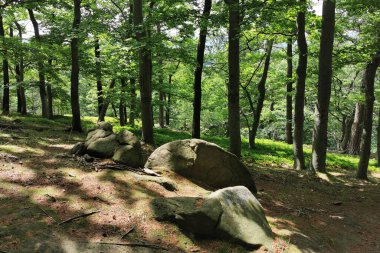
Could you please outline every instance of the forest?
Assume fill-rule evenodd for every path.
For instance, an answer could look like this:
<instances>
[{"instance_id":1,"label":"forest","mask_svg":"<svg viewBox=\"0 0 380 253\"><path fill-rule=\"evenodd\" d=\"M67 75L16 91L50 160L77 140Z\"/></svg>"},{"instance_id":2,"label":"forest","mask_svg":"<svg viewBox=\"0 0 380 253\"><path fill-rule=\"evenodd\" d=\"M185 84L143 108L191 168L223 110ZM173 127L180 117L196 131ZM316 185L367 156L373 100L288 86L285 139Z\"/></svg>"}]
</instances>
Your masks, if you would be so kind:
<instances>
[{"instance_id":1,"label":"forest","mask_svg":"<svg viewBox=\"0 0 380 253\"><path fill-rule=\"evenodd\" d=\"M71 0L0 0L1 113L0 118L0 252L320 252L379 252L380 247L375 235L380 232L379 203L380 187L380 78L377 72L380 62L380 0Z\"/></svg>"}]
</instances>

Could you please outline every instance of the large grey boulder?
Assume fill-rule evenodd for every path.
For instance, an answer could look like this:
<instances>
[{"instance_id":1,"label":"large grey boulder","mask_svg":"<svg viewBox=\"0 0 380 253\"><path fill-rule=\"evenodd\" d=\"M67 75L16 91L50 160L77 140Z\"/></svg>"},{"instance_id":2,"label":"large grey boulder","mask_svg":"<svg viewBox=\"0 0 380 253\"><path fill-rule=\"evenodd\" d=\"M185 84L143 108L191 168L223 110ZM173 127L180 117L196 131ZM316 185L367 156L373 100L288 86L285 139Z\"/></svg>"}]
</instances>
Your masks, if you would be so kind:
<instances>
[{"instance_id":1,"label":"large grey boulder","mask_svg":"<svg viewBox=\"0 0 380 253\"><path fill-rule=\"evenodd\" d=\"M116 140L116 136L112 134L103 138L98 138L95 140L91 142L86 142L87 147L86 152L88 154L95 157L104 158L111 158L113 155L115 151L119 146L118 142Z\"/></svg>"},{"instance_id":2,"label":"large grey boulder","mask_svg":"<svg viewBox=\"0 0 380 253\"><path fill-rule=\"evenodd\" d=\"M249 246L257 246L264 245L271 249L274 237L270 227L266 219L262 206L252 193L245 186L236 186L222 189L212 193L208 196L203 198L195 197L156 198L152 203L153 209L155 211L156 219L160 221L168 221L175 222L178 226L187 231L202 236L215 237L233 240Z\"/></svg>"},{"instance_id":3,"label":"large grey boulder","mask_svg":"<svg viewBox=\"0 0 380 253\"><path fill-rule=\"evenodd\" d=\"M122 163L132 167L142 167L143 165L143 160L142 153L141 144L138 138L131 132L127 130L122 131L116 135L116 140L120 145L120 147L116 149L112 158L115 162Z\"/></svg>"},{"instance_id":4,"label":"large grey boulder","mask_svg":"<svg viewBox=\"0 0 380 253\"><path fill-rule=\"evenodd\" d=\"M224 150L215 144L197 139L190 139L186 140L181 140L168 143L158 148L151 154L144 167L155 171L166 170L171 170L187 178L200 185L218 189L231 186L243 185L250 189L252 192L256 193L256 188L252 177L243 163L234 155Z\"/></svg>"}]
</instances>

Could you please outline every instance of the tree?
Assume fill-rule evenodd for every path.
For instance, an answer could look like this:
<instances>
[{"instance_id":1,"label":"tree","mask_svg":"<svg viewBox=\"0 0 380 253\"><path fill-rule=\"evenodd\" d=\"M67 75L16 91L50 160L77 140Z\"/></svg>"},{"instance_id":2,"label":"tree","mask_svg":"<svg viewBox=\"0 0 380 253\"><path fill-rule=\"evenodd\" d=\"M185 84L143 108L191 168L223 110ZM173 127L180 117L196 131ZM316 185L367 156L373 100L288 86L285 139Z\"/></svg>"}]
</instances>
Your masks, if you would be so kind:
<instances>
[{"instance_id":1,"label":"tree","mask_svg":"<svg viewBox=\"0 0 380 253\"><path fill-rule=\"evenodd\" d=\"M239 157L241 156L241 147L240 124L240 107L239 103L240 71L239 45L240 15L239 0L230 0L226 1L228 6L229 14L228 50L228 67L229 71L228 94L228 119L229 137L230 145L229 150L234 154Z\"/></svg>"},{"instance_id":2,"label":"tree","mask_svg":"<svg viewBox=\"0 0 380 253\"><path fill-rule=\"evenodd\" d=\"M46 89L46 82L44 66L42 59L38 60L38 65L39 85L40 96L41 102L42 116L48 118L49 116L49 111L47 98ZM35 37L38 43L41 43L41 38L40 34L39 25L35 17L33 10L30 8L28 8L28 13L34 29Z\"/></svg>"},{"instance_id":3,"label":"tree","mask_svg":"<svg viewBox=\"0 0 380 253\"><path fill-rule=\"evenodd\" d=\"M292 125L293 117L293 101L292 97L293 87L293 53L292 42L292 38L290 37L287 42L287 77L288 79L287 84L286 105L286 143L291 144L293 143Z\"/></svg>"},{"instance_id":4,"label":"tree","mask_svg":"<svg viewBox=\"0 0 380 253\"><path fill-rule=\"evenodd\" d=\"M380 52L378 52L373 58L371 62L367 64L364 74L363 79L363 84L365 96L364 119L363 126L363 130L360 151L360 159L357 174L357 178L367 180L367 173L370 155L371 153L371 138L372 134L373 114L373 110L375 98L374 93L374 85L376 73L377 69L380 64Z\"/></svg>"},{"instance_id":5,"label":"tree","mask_svg":"<svg viewBox=\"0 0 380 253\"><path fill-rule=\"evenodd\" d=\"M151 88L152 74L152 65L151 52L147 46L140 46L139 57L139 77L140 89L141 111L142 128L143 138L146 143L153 144L154 140L153 135L153 129L152 106L152 92ZM141 43L147 39L146 32L144 27L143 14L143 0L134 0L133 8L134 8L133 18L134 24L136 31L136 39Z\"/></svg>"},{"instance_id":6,"label":"tree","mask_svg":"<svg viewBox=\"0 0 380 253\"><path fill-rule=\"evenodd\" d=\"M306 5L306 0L300 0L301 9L298 13L297 18L297 26L298 30L297 35L297 42L299 50L299 55L297 71L296 92L295 98L294 121L294 134L293 141L294 163L294 168L300 170L305 170L305 164L303 148L304 115L305 86L306 80L306 74L308 58L308 48L305 33L305 25L306 21L305 14L307 6Z\"/></svg>"},{"instance_id":7,"label":"tree","mask_svg":"<svg viewBox=\"0 0 380 253\"><path fill-rule=\"evenodd\" d=\"M24 62L22 54L21 55L19 59L20 60L16 63L15 72L16 76L16 80L18 84L17 89L17 112L18 112L24 115L27 113L26 102L25 90L23 85L24 79ZM17 22L15 22L18 31L20 43L22 42L22 29L21 25Z\"/></svg>"},{"instance_id":8,"label":"tree","mask_svg":"<svg viewBox=\"0 0 380 253\"><path fill-rule=\"evenodd\" d=\"M5 115L9 115L10 111L9 84L10 86L9 75L9 65L7 56L7 52L5 42L5 35L3 19L2 13L0 13L0 36L2 40L2 45L5 50L4 49L3 56L3 62L2 66L3 74L3 104L2 113Z\"/></svg>"},{"instance_id":9,"label":"tree","mask_svg":"<svg viewBox=\"0 0 380 253\"><path fill-rule=\"evenodd\" d=\"M327 140L328 118L331 92L332 74L332 64L334 40L335 20L335 0L323 0L322 28L320 43L319 64L318 87L318 97L315 112L316 110L314 129L313 135L312 154L311 167L313 170L317 170L321 172L326 172L326 160Z\"/></svg>"},{"instance_id":10,"label":"tree","mask_svg":"<svg viewBox=\"0 0 380 253\"><path fill-rule=\"evenodd\" d=\"M96 68L96 77L97 89L98 109L98 115L99 117L102 108L103 102L103 90L102 83L101 64L101 54L100 43L98 38L96 38L95 41L95 48Z\"/></svg>"},{"instance_id":11,"label":"tree","mask_svg":"<svg viewBox=\"0 0 380 253\"><path fill-rule=\"evenodd\" d=\"M202 18L200 21L200 28L198 45L197 50L197 54L196 67L194 73L194 91L193 114L193 121L192 138L200 138L201 113L202 84L202 76L204 60L204 56L206 43L208 20L210 15L212 4L212 0L205 0L204 4L204 8Z\"/></svg>"},{"instance_id":12,"label":"tree","mask_svg":"<svg viewBox=\"0 0 380 253\"><path fill-rule=\"evenodd\" d=\"M79 41L79 28L81 21L81 0L74 0L74 17L72 27L73 33L70 44L71 46L71 63L72 61L71 68L71 99L72 121L72 130L75 131L82 132L80 113L79 94L79 74L80 70L79 61L79 45L78 47Z\"/></svg>"}]
</instances>

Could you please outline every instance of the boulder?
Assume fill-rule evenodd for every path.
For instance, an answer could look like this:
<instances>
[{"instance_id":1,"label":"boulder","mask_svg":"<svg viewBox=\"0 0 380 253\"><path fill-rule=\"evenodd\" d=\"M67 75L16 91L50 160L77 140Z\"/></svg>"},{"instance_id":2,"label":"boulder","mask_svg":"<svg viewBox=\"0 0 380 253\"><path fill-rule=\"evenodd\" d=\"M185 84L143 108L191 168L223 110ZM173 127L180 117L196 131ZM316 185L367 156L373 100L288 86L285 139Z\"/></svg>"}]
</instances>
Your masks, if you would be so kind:
<instances>
[{"instance_id":1,"label":"boulder","mask_svg":"<svg viewBox=\"0 0 380 253\"><path fill-rule=\"evenodd\" d=\"M263 245L271 249L274 237L270 227L266 219L262 206L252 193L245 186L236 186L222 189L212 193L208 196L203 198L195 197L186 197L158 198L153 200L152 204L157 220L162 221L170 221L175 223L181 228L196 235L229 239L243 244L244 245L255 247Z\"/></svg>"},{"instance_id":2,"label":"boulder","mask_svg":"<svg viewBox=\"0 0 380 253\"><path fill-rule=\"evenodd\" d=\"M100 158L111 158L114 154L115 150L120 146L116 140L116 135L115 137L114 133L103 138L98 138L93 141L89 142L90 141L86 141L87 146L88 145L86 149L86 153L92 156Z\"/></svg>"},{"instance_id":3,"label":"boulder","mask_svg":"<svg viewBox=\"0 0 380 253\"><path fill-rule=\"evenodd\" d=\"M131 146L133 145L123 145L118 148L115 151L113 155L112 160L116 162L125 164L132 167L142 167L143 165L142 159L141 146L139 145Z\"/></svg>"},{"instance_id":4,"label":"boulder","mask_svg":"<svg viewBox=\"0 0 380 253\"><path fill-rule=\"evenodd\" d=\"M95 128L90 129L89 132L99 129L105 130L105 131L109 132L113 132L113 128L112 124L102 121L104 122L97 122L96 126L95 127Z\"/></svg>"},{"instance_id":5,"label":"boulder","mask_svg":"<svg viewBox=\"0 0 380 253\"><path fill-rule=\"evenodd\" d=\"M90 143L94 142L99 139L109 137L107 136L113 135L113 132L102 130L104 129L95 129L97 130L90 131L86 137L85 146L88 147Z\"/></svg>"},{"instance_id":6,"label":"boulder","mask_svg":"<svg viewBox=\"0 0 380 253\"><path fill-rule=\"evenodd\" d=\"M251 175L243 163L234 155L224 150L220 147L212 143L196 139L190 139L188 140L181 140L168 143L158 148L151 154L146 163L145 167L156 171L168 169L173 171L185 177L202 186L220 189L225 187L241 185L245 186L256 194L256 187Z\"/></svg>"},{"instance_id":7,"label":"boulder","mask_svg":"<svg viewBox=\"0 0 380 253\"><path fill-rule=\"evenodd\" d=\"M130 145L134 146L136 145L140 146L140 142L138 138L131 132L127 130L123 130L117 134L116 138L119 143L123 145Z\"/></svg>"}]
</instances>

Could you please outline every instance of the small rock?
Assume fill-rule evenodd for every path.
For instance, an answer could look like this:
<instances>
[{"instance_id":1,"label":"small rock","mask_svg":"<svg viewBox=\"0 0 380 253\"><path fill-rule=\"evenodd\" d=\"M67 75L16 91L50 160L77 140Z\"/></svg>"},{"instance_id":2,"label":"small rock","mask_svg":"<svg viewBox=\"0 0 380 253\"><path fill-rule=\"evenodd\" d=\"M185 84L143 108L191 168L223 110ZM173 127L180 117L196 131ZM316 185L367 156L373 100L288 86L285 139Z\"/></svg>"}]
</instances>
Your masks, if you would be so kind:
<instances>
[{"instance_id":1,"label":"small rock","mask_svg":"<svg viewBox=\"0 0 380 253\"><path fill-rule=\"evenodd\" d=\"M91 156L87 154L86 153L83 157L86 162L91 163L95 160L94 157Z\"/></svg>"}]
</instances>

